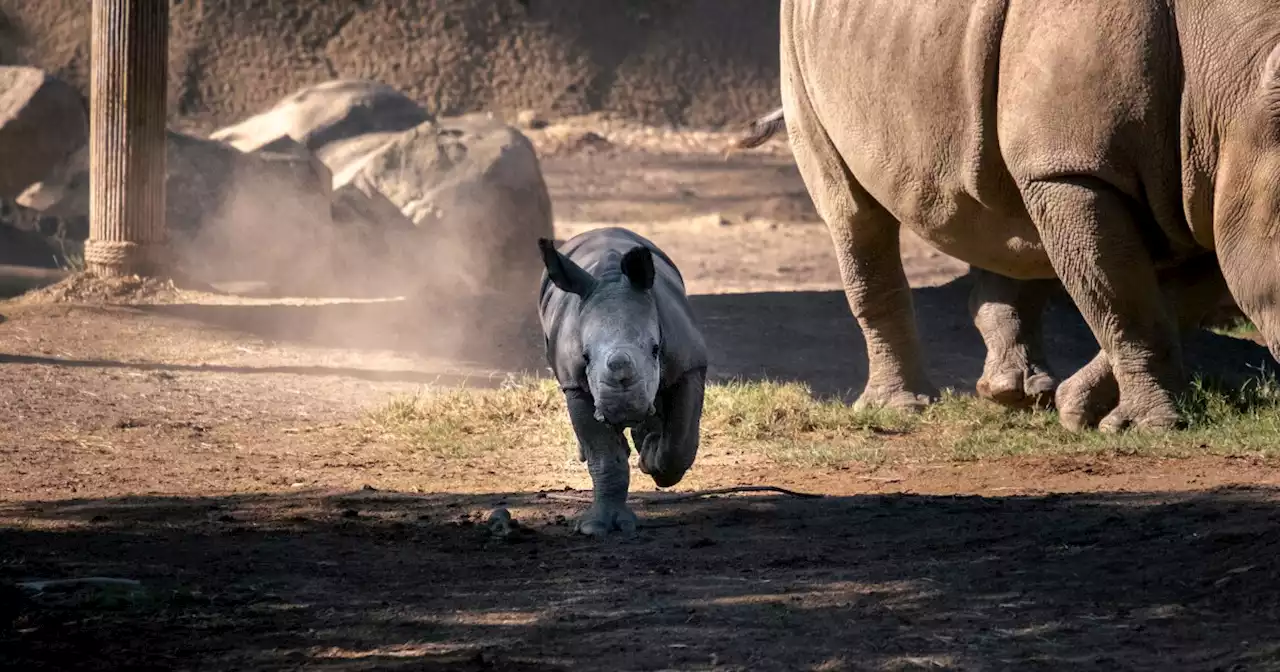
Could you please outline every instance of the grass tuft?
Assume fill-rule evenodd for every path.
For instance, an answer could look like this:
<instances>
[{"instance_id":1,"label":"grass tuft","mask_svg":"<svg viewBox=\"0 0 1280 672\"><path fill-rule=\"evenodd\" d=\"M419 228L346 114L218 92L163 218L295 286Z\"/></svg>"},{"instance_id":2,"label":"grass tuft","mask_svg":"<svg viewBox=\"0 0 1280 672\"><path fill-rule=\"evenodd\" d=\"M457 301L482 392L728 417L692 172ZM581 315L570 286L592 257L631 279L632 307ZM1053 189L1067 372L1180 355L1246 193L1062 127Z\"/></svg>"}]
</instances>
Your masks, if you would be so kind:
<instances>
[{"instance_id":1,"label":"grass tuft","mask_svg":"<svg viewBox=\"0 0 1280 672\"><path fill-rule=\"evenodd\" d=\"M415 395L398 397L367 415L367 424L416 448L438 457L472 457L535 441L554 441L572 437L562 395L553 380L518 380L508 382L498 389L480 390L446 387L428 388Z\"/></svg>"},{"instance_id":2,"label":"grass tuft","mask_svg":"<svg viewBox=\"0 0 1280 672\"><path fill-rule=\"evenodd\" d=\"M1249 339L1257 334L1258 330L1254 324L1246 318L1237 317L1224 324L1214 326L1209 328L1210 331L1219 335L1243 339Z\"/></svg>"},{"instance_id":3,"label":"grass tuft","mask_svg":"<svg viewBox=\"0 0 1280 672\"><path fill-rule=\"evenodd\" d=\"M1200 454L1275 456L1280 450L1280 383L1273 377L1259 377L1238 388L1196 379L1179 402L1187 427L1174 432L1074 433L1061 429L1054 411L1013 411L971 396L946 391L940 402L915 415L877 409L857 409L837 400L816 398L804 384L775 382L725 382L708 386L702 425L702 452L734 453L799 467L831 467L852 464L876 465L901 461L972 461L1019 456L1093 454L1185 456ZM576 444L558 386L551 380L517 379L496 390L430 388L415 396L398 398L368 414L368 425L416 449L441 458L470 457L516 447L560 447L569 455L576 455Z\"/></svg>"}]
</instances>

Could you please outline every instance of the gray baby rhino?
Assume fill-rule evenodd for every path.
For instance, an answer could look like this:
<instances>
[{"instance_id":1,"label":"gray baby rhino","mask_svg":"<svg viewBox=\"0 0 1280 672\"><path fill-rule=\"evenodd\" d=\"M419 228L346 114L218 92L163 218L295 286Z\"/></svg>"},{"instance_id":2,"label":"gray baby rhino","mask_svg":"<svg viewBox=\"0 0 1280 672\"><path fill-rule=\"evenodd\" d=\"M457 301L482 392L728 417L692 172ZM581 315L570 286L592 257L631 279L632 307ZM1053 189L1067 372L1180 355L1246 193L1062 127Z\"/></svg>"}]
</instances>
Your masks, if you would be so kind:
<instances>
[{"instance_id":1,"label":"gray baby rhino","mask_svg":"<svg viewBox=\"0 0 1280 672\"><path fill-rule=\"evenodd\" d=\"M694 462L698 448L708 356L704 340L696 325L680 273L672 261L650 241L621 227L587 231L566 241L558 252L551 240L538 240L545 266L540 289L540 313L548 360L565 395L570 419L593 484L593 504L577 523L577 532L600 537L615 531L633 534L637 519L627 506L630 448L623 431L629 428L639 456L640 468L662 488L677 484Z\"/></svg>"}]
</instances>

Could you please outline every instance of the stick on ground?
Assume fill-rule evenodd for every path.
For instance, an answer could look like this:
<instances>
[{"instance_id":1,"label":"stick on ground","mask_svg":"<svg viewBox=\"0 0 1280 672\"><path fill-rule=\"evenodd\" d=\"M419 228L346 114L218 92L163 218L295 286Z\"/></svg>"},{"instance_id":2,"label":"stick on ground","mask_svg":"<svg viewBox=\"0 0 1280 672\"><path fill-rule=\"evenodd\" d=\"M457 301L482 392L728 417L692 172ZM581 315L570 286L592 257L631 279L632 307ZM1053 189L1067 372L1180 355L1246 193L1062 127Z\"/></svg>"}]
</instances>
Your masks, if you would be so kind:
<instances>
[{"instance_id":1,"label":"stick on ground","mask_svg":"<svg viewBox=\"0 0 1280 672\"><path fill-rule=\"evenodd\" d=\"M649 504L661 504L695 500L700 498L732 494L756 492L771 492L798 498L809 499L822 498L826 495L799 492L775 486L736 486L731 487L699 491L662 496L651 496L637 495L634 499ZM545 493L547 498L552 500L588 503L592 500L589 495L584 495L564 493Z\"/></svg>"}]
</instances>

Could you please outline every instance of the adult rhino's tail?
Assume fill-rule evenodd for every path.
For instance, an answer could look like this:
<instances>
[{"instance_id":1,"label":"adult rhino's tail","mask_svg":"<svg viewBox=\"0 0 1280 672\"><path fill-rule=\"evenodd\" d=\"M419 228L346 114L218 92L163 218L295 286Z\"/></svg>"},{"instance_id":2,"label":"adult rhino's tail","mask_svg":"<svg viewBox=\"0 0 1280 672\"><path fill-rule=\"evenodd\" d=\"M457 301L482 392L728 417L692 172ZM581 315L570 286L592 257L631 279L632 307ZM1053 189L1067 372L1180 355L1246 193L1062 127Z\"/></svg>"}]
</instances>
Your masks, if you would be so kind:
<instances>
[{"instance_id":1,"label":"adult rhino's tail","mask_svg":"<svg viewBox=\"0 0 1280 672\"><path fill-rule=\"evenodd\" d=\"M749 149L759 147L780 131L786 129L786 124L783 112L783 108L779 107L774 111L751 122L748 127L749 131L747 135L734 144L736 149Z\"/></svg>"}]
</instances>

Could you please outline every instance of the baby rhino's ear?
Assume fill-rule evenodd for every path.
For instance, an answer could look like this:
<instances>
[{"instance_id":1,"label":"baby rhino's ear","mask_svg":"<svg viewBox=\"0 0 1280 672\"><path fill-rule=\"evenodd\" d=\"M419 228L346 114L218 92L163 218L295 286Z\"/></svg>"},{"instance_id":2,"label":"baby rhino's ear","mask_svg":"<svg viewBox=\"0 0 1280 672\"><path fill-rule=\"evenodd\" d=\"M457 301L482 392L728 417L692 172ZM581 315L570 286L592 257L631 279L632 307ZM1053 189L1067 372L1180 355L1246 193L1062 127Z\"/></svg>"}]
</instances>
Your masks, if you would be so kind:
<instances>
[{"instance_id":1,"label":"baby rhino's ear","mask_svg":"<svg viewBox=\"0 0 1280 672\"><path fill-rule=\"evenodd\" d=\"M637 246L628 251L621 260L621 270L635 288L644 291L651 289L654 283L655 273L651 251L646 246Z\"/></svg>"},{"instance_id":2,"label":"baby rhino's ear","mask_svg":"<svg viewBox=\"0 0 1280 672\"><path fill-rule=\"evenodd\" d=\"M584 297L591 292L595 285L595 279L586 271L555 249L554 241L544 238L539 238L538 243L549 278L555 286L564 291Z\"/></svg>"}]
</instances>

